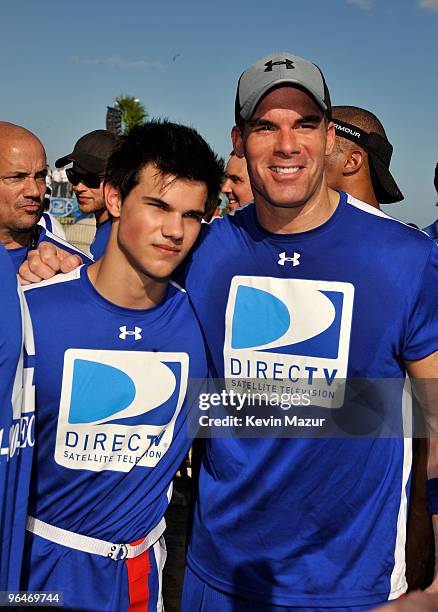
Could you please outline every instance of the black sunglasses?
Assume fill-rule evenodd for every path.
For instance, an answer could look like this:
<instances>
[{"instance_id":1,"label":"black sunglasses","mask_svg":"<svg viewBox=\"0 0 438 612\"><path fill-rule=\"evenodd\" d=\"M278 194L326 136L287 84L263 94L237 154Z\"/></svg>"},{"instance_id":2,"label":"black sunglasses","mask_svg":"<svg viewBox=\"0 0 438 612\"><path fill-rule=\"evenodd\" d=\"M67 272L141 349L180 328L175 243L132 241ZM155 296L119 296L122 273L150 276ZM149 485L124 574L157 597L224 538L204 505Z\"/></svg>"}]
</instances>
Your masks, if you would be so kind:
<instances>
[{"instance_id":1,"label":"black sunglasses","mask_svg":"<svg viewBox=\"0 0 438 612\"><path fill-rule=\"evenodd\" d=\"M79 173L74 170L70 168L66 170L66 174L69 181L73 186L75 186L82 183L89 188L99 188L103 177L97 174L91 173Z\"/></svg>"}]
</instances>

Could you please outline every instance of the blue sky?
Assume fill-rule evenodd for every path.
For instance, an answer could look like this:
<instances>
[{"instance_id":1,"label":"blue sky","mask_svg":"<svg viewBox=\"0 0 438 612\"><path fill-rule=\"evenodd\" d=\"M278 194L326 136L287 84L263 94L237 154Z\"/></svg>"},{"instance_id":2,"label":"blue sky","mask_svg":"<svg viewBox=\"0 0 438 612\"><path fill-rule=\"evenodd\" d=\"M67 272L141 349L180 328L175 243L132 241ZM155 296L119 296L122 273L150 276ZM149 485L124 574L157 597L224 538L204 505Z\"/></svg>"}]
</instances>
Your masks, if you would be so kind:
<instances>
[{"instance_id":1,"label":"blue sky","mask_svg":"<svg viewBox=\"0 0 438 612\"><path fill-rule=\"evenodd\" d=\"M195 127L223 157L229 153L236 81L243 70L268 52L286 50L314 61L323 70L330 89L333 104L349 104L367 108L379 116L394 147L392 171L405 197L404 202L383 207L390 215L425 226L438 216L437 199L433 184L433 171L438 158L438 0L277 0L273 2L250 0L212 2L208 0L167 1L127 0L123 4L109 0L44 1L17 0L2 5L0 48L0 71L1 77L0 118L23 125L35 132L45 142L50 162L71 150L78 137L91 130L105 127L105 110L120 93L141 98L151 117L166 117Z\"/></svg>"}]
</instances>

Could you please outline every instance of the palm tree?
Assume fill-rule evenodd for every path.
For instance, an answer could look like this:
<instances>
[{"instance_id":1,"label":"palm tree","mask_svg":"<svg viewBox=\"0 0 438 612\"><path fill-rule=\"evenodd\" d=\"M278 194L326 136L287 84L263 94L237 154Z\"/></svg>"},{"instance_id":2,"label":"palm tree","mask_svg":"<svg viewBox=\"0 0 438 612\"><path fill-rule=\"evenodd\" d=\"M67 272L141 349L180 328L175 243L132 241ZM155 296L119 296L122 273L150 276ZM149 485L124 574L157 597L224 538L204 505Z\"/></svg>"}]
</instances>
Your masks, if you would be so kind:
<instances>
[{"instance_id":1,"label":"palm tree","mask_svg":"<svg viewBox=\"0 0 438 612\"><path fill-rule=\"evenodd\" d=\"M120 109L122 113L122 119L124 127L124 131L125 135L134 125L139 125L143 124L148 115L148 114L144 106L139 99L132 96L121 95L115 99L116 107Z\"/></svg>"}]
</instances>

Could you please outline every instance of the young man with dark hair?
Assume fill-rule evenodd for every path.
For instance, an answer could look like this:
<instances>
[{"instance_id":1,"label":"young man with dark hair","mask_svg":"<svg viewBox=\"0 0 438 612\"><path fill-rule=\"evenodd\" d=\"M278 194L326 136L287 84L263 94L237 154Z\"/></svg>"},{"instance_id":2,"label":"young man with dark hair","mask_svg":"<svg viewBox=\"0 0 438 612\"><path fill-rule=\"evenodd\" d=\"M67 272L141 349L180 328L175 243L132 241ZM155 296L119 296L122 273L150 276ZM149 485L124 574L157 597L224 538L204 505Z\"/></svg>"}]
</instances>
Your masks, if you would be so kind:
<instances>
[{"instance_id":1,"label":"young man with dark hair","mask_svg":"<svg viewBox=\"0 0 438 612\"><path fill-rule=\"evenodd\" d=\"M164 513L171 497L171 481L191 443L185 426L189 407L186 396L189 379L206 379L207 365L201 332L184 290L168 279L190 250L200 232L202 219L215 208L224 166L201 137L190 128L166 122L152 122L133 129L120 143L110 159L104 190L106 205L113 219L109 242L103 257L94 263L25 290L35 330L34 380L37 394L38 444L29 515L23 590L62 592L64 608L119 611L131 609L161 610L161 572L164 562Z\"/></svg>"}]
</instances>

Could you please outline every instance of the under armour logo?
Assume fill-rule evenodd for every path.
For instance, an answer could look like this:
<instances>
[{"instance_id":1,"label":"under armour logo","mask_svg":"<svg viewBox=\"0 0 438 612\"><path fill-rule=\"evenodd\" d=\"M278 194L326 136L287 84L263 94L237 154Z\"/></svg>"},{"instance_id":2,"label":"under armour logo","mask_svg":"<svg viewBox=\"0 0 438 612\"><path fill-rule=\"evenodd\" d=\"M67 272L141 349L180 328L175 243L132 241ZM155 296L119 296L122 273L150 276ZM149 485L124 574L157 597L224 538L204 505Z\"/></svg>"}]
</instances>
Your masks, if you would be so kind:
<instances>
[{"instance_id":1,"label":"under armour logo","mask_svg":"<svg viewBox=\"0 0 438 612\"><path fill-rule=\"evenodd\" d=\"M299 265L300 263L300 253L294 252L292 257L288 257L286 256L286 252L281 252L283 253L279 253L279 259L277 263L280 265L284 266L286 261L287 262L291 262L294 267Z\"/></svg>"},{"instance_id":2,"label":"under armour logo","mask_svg":"<svg viewBox=\"0 0 438 612\"><path fill-rule=\"evenodd\" d=\"M271 60L265 63L266 69L265 67L265 72L269 72L273 70L273 66L280 65L285 65L287 70L288 69L293 69L296 67L293 65L293 61L289 59L285 59L284 61L278 61L274 62Z\"/></svg>"},{"instance_id":3,"label":"under armour logo","mask_svg":"<svg viewBox=\"0 0 438 612\"><path fill-rule=\"evenodd\" d=\"M134 340L138 340L142 338L141 332L142 328L135 326L134 330L127 330L127 326L121 326L119 329L121 333L119 334L119 338L125 341L127 336L134 336Z\"/></svg>"}]
</instances>

